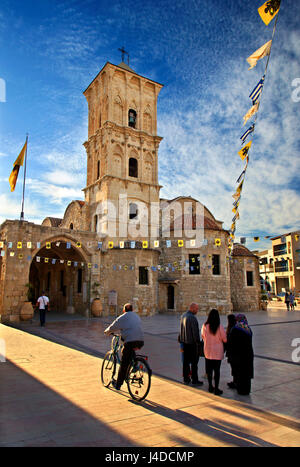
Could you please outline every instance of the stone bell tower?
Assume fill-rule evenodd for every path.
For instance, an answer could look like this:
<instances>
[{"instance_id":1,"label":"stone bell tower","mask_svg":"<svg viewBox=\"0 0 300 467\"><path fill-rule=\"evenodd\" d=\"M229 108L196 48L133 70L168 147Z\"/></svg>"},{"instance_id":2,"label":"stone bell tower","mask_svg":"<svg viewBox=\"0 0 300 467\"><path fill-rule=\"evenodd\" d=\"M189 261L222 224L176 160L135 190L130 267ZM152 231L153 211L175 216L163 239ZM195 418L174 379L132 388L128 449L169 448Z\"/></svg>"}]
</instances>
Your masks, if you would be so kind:
<instances>
[{"instance_id":1,"label":"stone bell tower","mask_svg":"<svg viewBox=\"0 0 300 467\"><path fill-rule=\"evenodd\" d=\"M88 230L96 231L109 239L126 239L132 236L126 232L124 227L127 221L146 228L150 221L150 203L159 203L158 164L158 148L162 138L157 135L157 97L163 85L139 75L123 62L117 66L107 62L99 73L84 92L88 105L88 139L84 144L87 154L87 184L84 189L86 204L89 210L89 223ZM140 237L144 239L148 237L143 230ZM148 218L143 209L149 207L149 213ZM113 205L115 210L115 217L113 210L108 208Z\"/></svg>"}]
</instances>

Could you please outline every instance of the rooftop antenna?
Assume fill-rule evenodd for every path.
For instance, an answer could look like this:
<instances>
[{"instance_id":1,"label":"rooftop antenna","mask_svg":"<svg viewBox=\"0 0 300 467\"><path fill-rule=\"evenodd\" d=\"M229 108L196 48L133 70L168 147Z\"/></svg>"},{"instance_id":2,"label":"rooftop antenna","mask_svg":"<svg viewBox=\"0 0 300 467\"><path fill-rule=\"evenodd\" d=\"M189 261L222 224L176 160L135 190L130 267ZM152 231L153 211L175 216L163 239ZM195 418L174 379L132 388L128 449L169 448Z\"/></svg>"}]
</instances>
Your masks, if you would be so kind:
<instances>
[{"instance_id":1,"label":"rooftop antenna","mask_svg":"<svg viewBox=\"0 0 300 467\"><path fill-rule=\"evenodd\" d=\"M129 53L124 49L124 45L123 47L118 49L122 54L122 62L126 63L124 62L125 54L126 54L128 58L127 59L127 63L129 67Z\"/></svg>"}]
</instances>

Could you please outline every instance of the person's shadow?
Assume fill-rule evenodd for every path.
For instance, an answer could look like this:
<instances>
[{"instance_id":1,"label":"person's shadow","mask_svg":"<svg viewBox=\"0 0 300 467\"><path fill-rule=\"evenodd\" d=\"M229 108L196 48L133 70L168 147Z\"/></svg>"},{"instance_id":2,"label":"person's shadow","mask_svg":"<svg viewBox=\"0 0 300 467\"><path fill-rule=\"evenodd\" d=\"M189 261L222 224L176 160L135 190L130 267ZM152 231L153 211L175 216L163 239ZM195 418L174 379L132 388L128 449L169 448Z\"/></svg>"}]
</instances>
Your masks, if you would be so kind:
<instances>
[{"instance_id":1,"label":"person's shadow","mask_svg":"<svg viewBox=\"0 0 300 467\"><path fill-rule=\"evenodd\" d=\"M204 447L206 436L212 440L216 440L215 444L210 441L208 445L221 445L245 447L276 447L277 445L263 440L244 431L238 426L232 423L227 422L225 417L231 414L252 422L256 420L251 416L223 408L219 406L214 406L214 410L218 410L223 412L224 420L218 419L218 422L210 420L206 418L201 418L179 409L174 410L152 401L148 400L139 402L130 399L131 403L140 405L146 409L154 413L170 419L187 427L203 434L204 438ZM199 445L191 441L189 442L185 439L170 433L169 436L171 440L176 441L176 444L180 444L186 446L195 446Z\"/></svg>"}]
</instances>

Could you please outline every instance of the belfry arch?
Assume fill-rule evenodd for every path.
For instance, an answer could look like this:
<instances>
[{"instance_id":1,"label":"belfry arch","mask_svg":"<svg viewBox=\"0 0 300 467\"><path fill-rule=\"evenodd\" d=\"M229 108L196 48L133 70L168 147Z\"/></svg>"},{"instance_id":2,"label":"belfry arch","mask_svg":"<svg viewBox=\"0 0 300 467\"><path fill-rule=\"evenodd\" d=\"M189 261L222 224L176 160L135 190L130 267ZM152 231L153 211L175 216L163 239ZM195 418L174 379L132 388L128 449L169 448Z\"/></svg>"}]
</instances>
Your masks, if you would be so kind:
<instances>
[{"instance_id":1,"label":"belfry arch","mask_svg":"<svg viewBox=\"0 0 300 467\"><path fill-rule=\"evenodd\" d=\"M51 305L51 311L59 312L78 313L84 314L89 308L90 271L89 266L89 258L86 254L80 242L75 242L66 238L56 238L48 241L44 241L40 249L34 252L29 270L29 282L32 286L35 299L40 295L43 289L49 297Z\"/></svg>"}]
</instances>

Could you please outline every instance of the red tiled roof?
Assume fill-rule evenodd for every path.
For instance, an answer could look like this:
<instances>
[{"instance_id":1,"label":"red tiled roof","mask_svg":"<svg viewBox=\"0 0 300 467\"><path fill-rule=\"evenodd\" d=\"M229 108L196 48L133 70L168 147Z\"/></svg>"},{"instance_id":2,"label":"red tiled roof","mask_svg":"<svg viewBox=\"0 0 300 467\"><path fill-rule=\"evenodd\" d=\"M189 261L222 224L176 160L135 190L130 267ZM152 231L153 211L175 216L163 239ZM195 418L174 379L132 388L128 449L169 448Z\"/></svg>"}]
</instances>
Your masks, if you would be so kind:
<instances>
[{"instance_id":1,"label":"red tiled roof","mask_svg":"<svg viewBox=\"0 0 300 467\"><path fill-rule=\"evenodd\" d=\"M192 216L188 215L182 215L171 222L170 229L170 231L178 230L183 228L188 229L195 229L198 225L199 229L203 227L203 220L198 215L197 219L195 215ZM216 230L220 231L223 230L215 221L205 216L204 217L204 229L211 230Z\"/></svg>"},{"instance_id":2,"label":"red tiled roof","mask_svg":"<svg viewBox=\"0 0 300 467\"><path fill-rule=\"evenodd\" d=\"M233 245L232 256L245 256L256 257L249 249L244 246L240 244L236 244L236 243Z\"/></svg>"}]
</instances>

